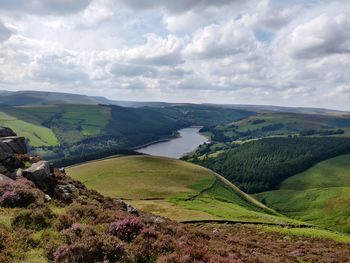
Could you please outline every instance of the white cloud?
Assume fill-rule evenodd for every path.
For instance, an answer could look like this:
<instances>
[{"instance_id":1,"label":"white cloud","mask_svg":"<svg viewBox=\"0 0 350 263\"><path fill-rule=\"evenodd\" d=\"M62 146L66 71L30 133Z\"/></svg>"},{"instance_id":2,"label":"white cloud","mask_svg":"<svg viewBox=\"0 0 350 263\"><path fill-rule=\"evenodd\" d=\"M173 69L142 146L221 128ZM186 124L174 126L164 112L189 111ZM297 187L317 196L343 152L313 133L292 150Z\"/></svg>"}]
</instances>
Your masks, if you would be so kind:
<instances>
[{"instance_id":1,"label":"white cloud","mask_svg":"<svg viewBox=\"0 0 350 263\"><path fill-rule=\"evenodd\" d=\"M164 38L158 36L154 34L148 34L146 37L146 43L133 48L127 49L122 54L129 60L133 62L142 64L161 65L173 65L181 63L182 59L180 54L183 44L182 40L178 38L173 35L169 35Z\"/></svg>"},{"instance_id":2,"label":"white cloud","mask_svg":"<svg viewBox=\"0 0 350 263\"><path fill-rule=\"evenodd\" d=\"M9 39L11 36L13 32L0 21L0 43L1 43Z\"/></svg>"},{"instance_id":3,"label":"white cloud","mask_svg":"<svg viewBox=\"0 0 350 263\"><path fill-rule=\"evenodd\" d=\"M281 1L273 0L251 1L222 0L218 1L181 0L177 1L163 0L140 1L136 0L47 0L2 0L0 7L0 89L31 89L78 92L106 96L116 99L149 100L169 100L203 102L282 104L286 105L349 108L349 91L350 75L347 71L350 67L350 3L335 1Z\"/></svg>"},{"instance_id":4,"label":"white cloud","mask_svg":"<svg viewBox=\"0 0 350 263\"><path fill-rule=\"evenodd\" d=\"M301 59L309 59L331 55L344 53L350 54L350 16L343 13L333 16L324 13L309 21L299 25L293 30L286 40L287 47L294 58Z\"/></svg>"},{"instance_id":5,"label":"white cloud","mask_svg":"<svg viewBox=\"0 0 350 263\"><path fill-rule=\"evenodd\" d=\"M256 7L256 11L251 14L245 14L245 19L249 20L247 22L256 27L259 28L270 31L275 31L280 29L285 26L296 17L298 13L302 8L300 5L285 6L272 0L261 0Z\"/></svg>"},{"instance_id":6,"label":"white cloud","mask_svg":"<svg viewBox=\"0 0 350 263\"><path fill-rule=\"evenodd\" d=\"M250 52L257 48L258 43L256 41L253 33L243 25L236 21L232 20L224 24L214 24L198 30L193 35L192 40L184 50L184 54L190 56L204 58L220 57L224 56L238 54L236 53Z\"/></svg>"},{"instance_id":7,"label":"white cloud","mask_svg":"<svg viewBox=\"0 0 350 263\"><path fill-rule=\"evenodd\" d=\"M85 29L90 28L95 28L108 21L113 17L114 13L114 6L112 2L108 0L94 0L90 5L89 7L84 10L81 21L77 21L77 28Z\"/></svg>"}]
</instances>

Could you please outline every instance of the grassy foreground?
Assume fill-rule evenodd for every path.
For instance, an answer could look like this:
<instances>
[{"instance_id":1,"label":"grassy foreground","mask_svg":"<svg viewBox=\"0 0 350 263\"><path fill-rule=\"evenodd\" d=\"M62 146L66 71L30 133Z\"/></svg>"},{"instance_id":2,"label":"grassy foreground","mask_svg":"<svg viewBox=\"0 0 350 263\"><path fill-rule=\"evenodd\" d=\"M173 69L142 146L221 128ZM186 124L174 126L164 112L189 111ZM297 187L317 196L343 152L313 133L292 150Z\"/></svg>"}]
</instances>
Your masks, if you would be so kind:
<instances>
[{"instance_id":1,"label":"grassy foreground","mask_svg":"<svg viewBox=\"0 0 350 263\"><path fill-rule=\"evenodd\" d=\"M348 233L350 233L350 163L350 155L343 155L320 163L308 170L304 172L289 178L282 183L280 189L275 191L264 192L256 195L258 198L269 206L287 215L297 219L305 221L324 227Z\"/></svg>"},{"instance_id":2,"label":"grassy foreground","mask_svg":"<svg viewBox=\"0 0 350 263\"><path fill-rule=\"evenodd\" d=\"M223 219L233 221L279 223L298 223L280 216L276 213L255 200L215 173L202 167L179 160L158 157L142 156L129 156L91 162L68 168L67 172L71 177L82 182L89 187L111 197L124 199L131 204L140 209L178 221Z\"/></svg>"}]
</instances>

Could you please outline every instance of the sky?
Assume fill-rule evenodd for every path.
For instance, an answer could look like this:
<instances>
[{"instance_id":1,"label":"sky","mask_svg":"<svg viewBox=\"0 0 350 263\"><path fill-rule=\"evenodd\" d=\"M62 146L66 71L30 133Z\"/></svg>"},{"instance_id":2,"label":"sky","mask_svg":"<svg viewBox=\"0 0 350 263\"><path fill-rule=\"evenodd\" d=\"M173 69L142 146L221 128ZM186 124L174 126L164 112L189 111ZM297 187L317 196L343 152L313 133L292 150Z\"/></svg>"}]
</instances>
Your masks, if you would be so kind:
<instances>
[{"instance_id":1,"label":"sky","mask_svg":"<svg viewBox=\"0 0 350 263\"><path fill-rule=\"evenodd\" d=\"M117 100L242 104L253 104L318 107L350 110L350 1L302 0L263 0L259 1L247 0L37 0L0 0L0 90L25 90L54 91L102 96Z\"/></svg>"}]
</instances>

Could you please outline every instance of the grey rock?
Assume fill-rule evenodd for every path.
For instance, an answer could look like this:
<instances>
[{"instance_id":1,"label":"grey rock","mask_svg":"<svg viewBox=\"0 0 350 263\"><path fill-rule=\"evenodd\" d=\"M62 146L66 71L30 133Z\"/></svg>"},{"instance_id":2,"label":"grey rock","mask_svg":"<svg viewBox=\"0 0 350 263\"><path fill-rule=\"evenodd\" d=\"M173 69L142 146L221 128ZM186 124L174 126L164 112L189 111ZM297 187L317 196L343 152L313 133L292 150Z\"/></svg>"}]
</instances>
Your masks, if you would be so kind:
<instances>
[{"instance_id":1,"label":"grey rock","mask_svg":"<svg viewBox=\"0 0 350 263\"><path fill-rule=\"evenodd\" d=\"M115 199L116 204L122 209L125 211L126 211L131 214L138 215L139 215L139 210L133 207L129 204L128 204L121 199L120 198L116 198L118 199Z\"/></svg>"},{"instance_id":2,"label":"grey rock","mask_svg":"<svg viewBox=\"0 0 350 263\"><path fill-rule=\"evenodd\" d=\"M47 194L46 193L44 197L46 202L49 202L53 199Z\"/></svg>"},{"instance_id":3,"label":"grey rock","mask_svg":"<svg viewBox=\"0 0 350 263\"><path fill-rule=\"evenodd\" d=\"M0 137L3 137L16 136L16 135L11 129L4 127L0 127Z\"/></svg>"},{"instance_id":4,"label":"grey rock","mask_svg":"<svg viewBox=\"0 0 350 263\"><path fill-rule=\"evenodd\" d=\"M71 201L77 197L78 196L78 192L77 188L73 185L72 184L68 184L66 185L57 185L55 189L55 195L60 199L66 201Z\"/></svg>"},{"instance_id":5,"label":"grey rock","mask_svg":"<svg viewBox=\"0 0 350 263\"><path fill-rule=\"evenodd\" d=\"M3 181L14 181L12 179L2 174L0 174L0 182Z\"/></svg>"},{"instance_id":6,"label":"grey rock","mask_svg":"<svg viewBox=\"0 0 350 263\"><path fill-rule=\"evenodd\" d=\"M138 209L135 208L128 204L127 205L127 212L131 214L136 215L137 215L138 217L139 213Z\"/></svg>"},{"instance_id":7,"label":"grey rock","mask_svg":"<svg viewBox=\"0 0 350 263\"><path fill-rule=\"evenodd\" d=\"M18 168L15 172L16 174L16 178L21 177L23 176L23 172L22 168Z\"/></svg>"},{"instance_id":8,"label":"grey rock","mask_svg":"<svg viewBox=\"0 0 350 263\"><path fill-rule=\"evenodd\" d=\"M60 168L59 171L65 174L66 174L66 172L65 168Z\"/></svg>"},{"instance_id":9,"label":"grey rock","mask_svg":"<svg viewBox=\"0 0 350 263\"><path fill-rule=\"evenodd\" d=\"M0 182L5 181L13 181L13 180L5 175L1 174L0 175Z\"/></svg>"},{"instance_id":10,"label":"grey rock","mask_svg":"<svg viewBox=\"0 0 350 263\"><path fill-rule=\"evenodd\" d=\"M0 160L4 160L9 157L14 155L15 154L23 154L27 153L27 149L25 141L26 140L22 137L3 137L5 138L0 138Z\"/></svg>"},{"instance_id":11,"label":"grey rock","mask_svg":"<svg viewBox=\"0 0 350 263\"><path fill-rule=\"evenodd\" d=\"M150 214L147 218L148 220L154 223L163 223L166 221L162 218L157 216L151 215Z\"/></svg>"},{"instance_id":12,"label":"grey rock","mask_svg":"<svg viewBox=\"0 0 350 263\"><path fill-rule=\"evenodd\" d=\"M0 146L0 161L3 160L4 160L8 157L8 153L7 155L6 153Z\"/></svg>"},{"instance_id":13,"label":"grey rock","mask_svg":"<svg viewBox=\"0 0 350 263\"><path fill-rule=\"evenodd\" d=\"M27 153L27 149L24 137L4 137L6 138L1 138L0 140L5 144L11 149L8 153L13 154L23 154Z\"/></svg>"},{"instance_id":14,"label":"grey rock","mask_svg":"<svg viewBox=\"0 0 350 263\"><path fill-rule=\"evenodd\" d=\"M21 177L23 176L23 170L20 168L17 169L13 172L10 174L9 175L10 178L14 180L16 180Z\"/></svg>"},{"instance_id":15,"label":"grey rock","mask_svg":"<svg viewBox=\"0 0 350 263\"><path fill-rule=\"evenodd\" d=\"M0 149L4 152L8 154L11 153L12 155L13 151L12 148L6 143L2 140L5 138L0 138Z\"/></svg>"},{"instance_id":16,"label":"grey rock","mask_svg":"<svg viewBox=\"0 0 350 263\"><path fill-rule=\"evenodd\" d=\"M120 207L119 208L125 211L127 211L127 208L128 206L122 199L118 198L116 199L115 200L116 204Z\"/></svg>"},{"instance_id":17,"label":"grey rock","mask_svg":"<svg viewBox=\"0 0 350 263\"><path fill-rule=\"evenodd\" d=\"M46 161L40 161L38 162L33 164L30 168L23 170L23 176L28 179L35 183L39 188L45 192L48 191L52 190L54 185L54 180L50 172L50 167L48 162Z\"/></svg>"},{"instance_id":18,"label":"grey rock","mask_svg":"<svg viewBox=\"0 0 350 263\"><path fill-rule=\"evenodd\" d=\"M4 166L0 164L0 174L5 174L7 172L7 168Z\"/></svg>"}]
</instances>

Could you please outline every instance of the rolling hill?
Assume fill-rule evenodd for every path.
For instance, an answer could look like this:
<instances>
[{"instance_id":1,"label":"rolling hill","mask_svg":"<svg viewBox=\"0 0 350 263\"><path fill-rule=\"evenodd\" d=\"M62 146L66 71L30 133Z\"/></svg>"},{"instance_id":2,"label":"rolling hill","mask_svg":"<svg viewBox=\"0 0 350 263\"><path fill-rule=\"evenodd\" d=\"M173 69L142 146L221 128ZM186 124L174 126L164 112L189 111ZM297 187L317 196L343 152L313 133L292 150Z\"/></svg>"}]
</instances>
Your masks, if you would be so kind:
<instances>
[{"instance_id":1,"label":"rolling hill","mask_svg":"<svg viewBox=\"0 0 350 263\"><path fill-rule=\"evenodd\" d=\"M28 143L31 152L43 156L48 159L55 159L79 156L86 153L93 152L104 151L108 149L117 149L129 148L160 139L172 137L175 131L189 125L188 123L168 116L159 112L146 108L126 108L117 106L70 104L62 104L58 105L31 105L16 107L4 106L0 106L0 124L12 128L20 135L28 138Z\"/></svg>"},{"instance_id":2,"label":"rolling hill","mask_svg":"<svg viewBox=\"0 0 350 263\"><path fill-rule=\"evenodd\" d=\"M282 217L243 192L220 176L209 170L202 167L178 160L158 157L142 156L130 156L90 162L72 167L66 170L70 176L82 182L89 187L110 197L123 199L134 206L145 211L180 221L222 220L278 224L293 223L298 223Z\"/></svg>"},{"instance_id":3,"label":"rolling hill","mask_svg":"<svg viewBox=\"0 0 350 263\"><path fill-rule=\"evenodd\" d=\"M278 190L260 193L255 196L261 201L276 210L293 218L331 229L350 233L350 154L336 157L319 163L306 171L291 177L282 182L281 186Z\"/></svg>"},{"instance_id":4,"label":"rolling hill","mask_svg":"<svg viewBox=\"0 0 350 263\"><path fill-rule=\"evenodd\" d=\"M52 101L47 99L42 105L28 105L16 106L0 105L0 124L14 129L20 135L26 137L31 153L37 154L51 160L81 156L87 153L110 150L130 148L157 140L175 137L177 130L188 126L209 123L219 124L236 120L249 116L254 113L232 109L225 109L199 105L193 106L186 105L161 108L144 107L140 108L129 108L112 105L92 104L70 104L71 99L63 104L44 104Z\"/></svg>"},{"instance_id":5,"label":"rolling hill","mask_svg":"<svg viewBox=\"0 0 350 263\"><path fill-rule=\"evenodd\" d=\"M85 95L64 93L54 92L27 91L20 91L14 92L6 91L1 93L0 101L0 105L14 106L33 105L40 105L63 104L97 104L100 102L91 97Z\"/></svg>"}]
</instances>

